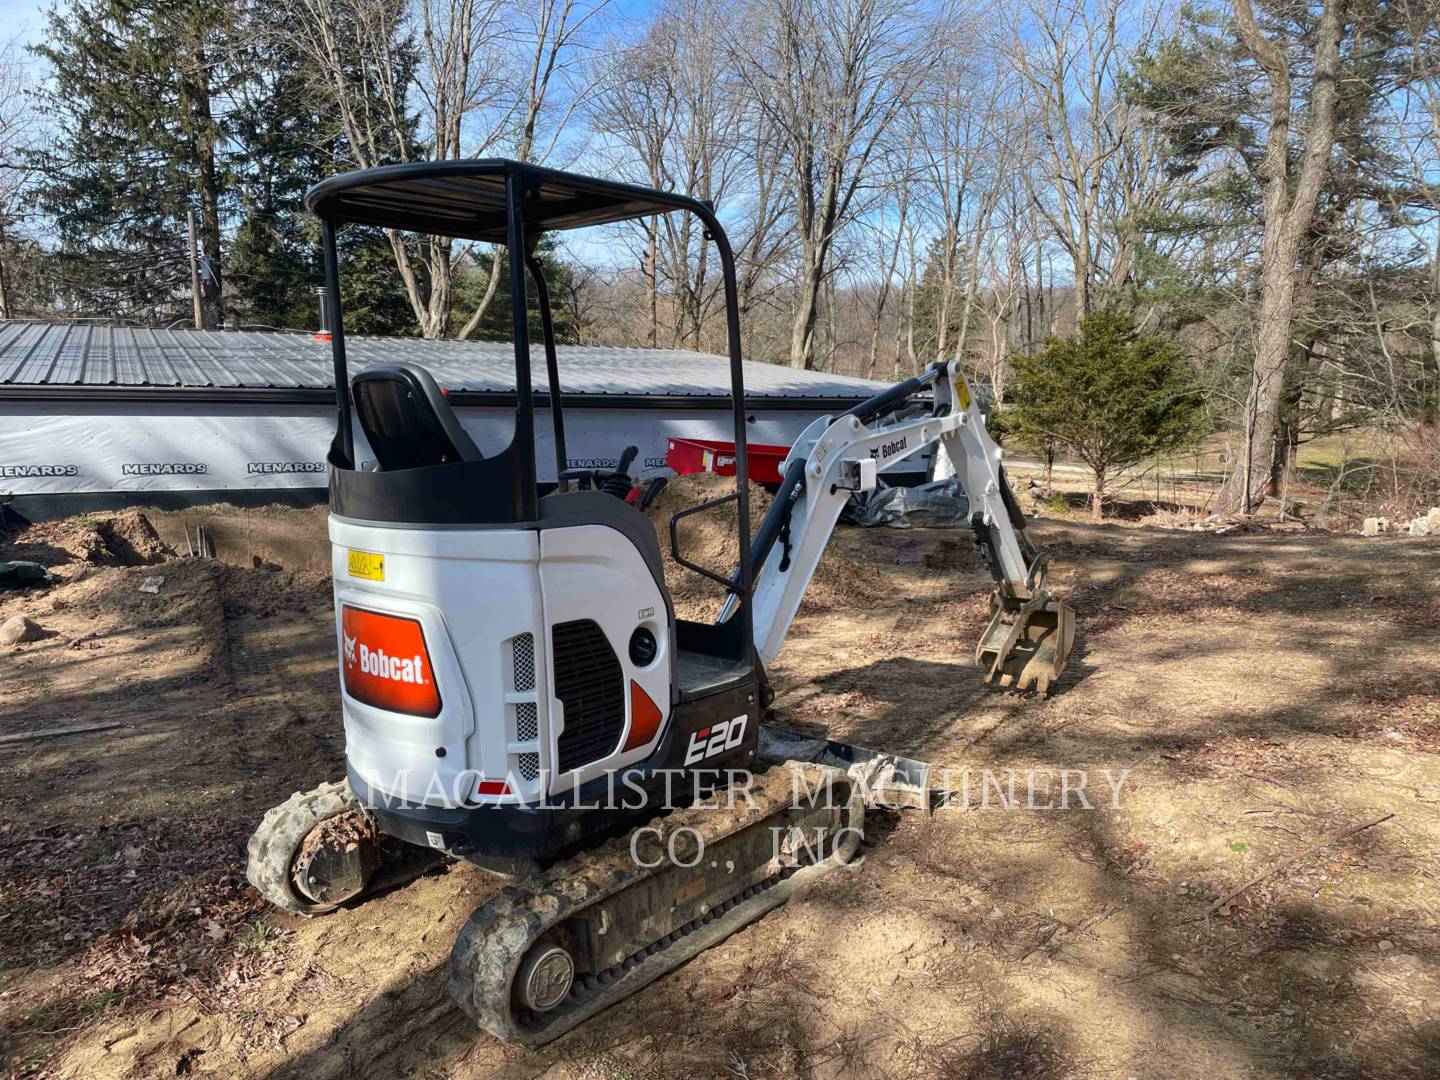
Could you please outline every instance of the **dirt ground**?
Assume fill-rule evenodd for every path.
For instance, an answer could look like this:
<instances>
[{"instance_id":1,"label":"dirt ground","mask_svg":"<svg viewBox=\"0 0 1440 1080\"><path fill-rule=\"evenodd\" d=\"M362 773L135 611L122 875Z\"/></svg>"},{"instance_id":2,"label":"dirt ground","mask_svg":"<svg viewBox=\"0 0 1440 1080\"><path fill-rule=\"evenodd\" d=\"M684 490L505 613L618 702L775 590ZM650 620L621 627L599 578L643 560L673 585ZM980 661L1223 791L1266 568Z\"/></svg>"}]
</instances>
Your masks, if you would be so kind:
<instances>
[{"instance_id":1,"label":"dirt ground","mask_svg":"<svg viewBox=\"0 0 1440 1080\"><path fill-rule=\"evenodd\" d=\"M0 743L0 1074L22 1077L911 1077L1002 1078L1437 1077L1440 1061L1440 540L1344 537L1296 530L1223 535L1042 519L1033 530L1054 555L1054 582L1078 610L1079 642L1068 673L1049 700L984 689L969 657L987 614L985 575L964 531L841 531L774 675L780 721L927 759L952 773L952 803L935 814L872 814L862 867L823 879L789 904L541 1052L506 1047L472 1028L444 994L451 942L467 915L503 880L461 863L358 906L311 920L266 909L243 880L244 841L264 810L293 792L342 775L342 753L322 510L216 511L223 560L173 557L178 522L164 515L78 519L34 527L5 539L0 557L39 559L61 578L49 588L0 595L0 618L28 614L48 636L0 651L0 736L83 722L120 727L41 741ZM1041 806L1058 799L1062 770L1086 770L1090 809L1027 809L1027 769ZM1393 817L1305 854L1307 846L1390 813ZM157 594L138 591L145 578L164 575ZM1279 868L1225 904L1226 893Z\"/></svg>"}]
</instances>

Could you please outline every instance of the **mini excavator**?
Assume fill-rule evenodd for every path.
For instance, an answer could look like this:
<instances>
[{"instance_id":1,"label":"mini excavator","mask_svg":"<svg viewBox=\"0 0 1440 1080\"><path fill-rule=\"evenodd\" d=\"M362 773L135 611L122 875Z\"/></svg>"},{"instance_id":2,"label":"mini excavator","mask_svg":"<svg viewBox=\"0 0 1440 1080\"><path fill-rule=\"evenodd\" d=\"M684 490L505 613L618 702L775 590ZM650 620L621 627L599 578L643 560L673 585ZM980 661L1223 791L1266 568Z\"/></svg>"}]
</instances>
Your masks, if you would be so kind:
<instances>
[{"instance_id":1,"label":"mini excavator","mask_svg":"<svg viewBox=\"0 0 1440 1080\"><path fill-rule=\"evenodd\" d=\"M846 501L891 464L938 442L970 498L974 538L995 581L991 620L975 652L987 682L1045 693L1064 668L1074 635L1073 612L1045 588L1046 558L1032 546L977 401L957 363L939 363L839 415L816 418L789 451L773 503L752 533L748 501L745 391L734 255L711 205L685 196L503 160L454 160L379 167L331 177L308 191L305 205L321 220L339 425L329 453L329 527L348 777L296 795L267 813L248 844L248 878L269 901L289 911L319 915L412 878L444 859L467 859L513 878L470 917L453 948L450 996L480 1027L505 1040L533 1046L553 1039L763 915L809 881L846 864L859 847L867 805L929 805L925 764L765 724L772 693L766 679ZM722 265L734 429L735 491L676 513L668 525L675 564L717 582L728 596L713 623L676 617L654 525L624 498L631 489L626 454L607 476L567 468L562 389L545 280L534 250L542 234L674 213L695 214ZM373 366L348 377L335 235L350 224L505 245L510 279L516 391L513 435L506 447L483 454L460 423L438 383L419 365ZM729 502L738 524L738 566L706 568L683 557L679 521ZM538 310L558 484L546 491L539 483L527 292Z\"/></svg>"}]
</instances>

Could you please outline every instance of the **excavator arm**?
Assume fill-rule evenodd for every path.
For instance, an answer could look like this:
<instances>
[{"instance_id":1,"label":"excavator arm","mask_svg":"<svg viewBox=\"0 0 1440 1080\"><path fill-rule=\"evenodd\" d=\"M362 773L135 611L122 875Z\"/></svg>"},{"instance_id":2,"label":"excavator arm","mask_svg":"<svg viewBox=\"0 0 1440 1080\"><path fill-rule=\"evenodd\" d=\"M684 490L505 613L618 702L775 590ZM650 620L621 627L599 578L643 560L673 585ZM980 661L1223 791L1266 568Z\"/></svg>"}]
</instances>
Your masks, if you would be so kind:
<instances>
[{"instance_id":1,"label":"excavator arm","mask_svg":"<svg viewBox=\"0 0 1440 1080\"><path fill-rule=\"evenodd\" d=\"M847 500L854 494L875 488L879 471L938 442L970 500L972 531L996 585L992 597L992 618L976 649L976 660L985 670L985 681L1045 693L1064 668L1074 638L1074 613L1045 589L1046 558L1033 547L1001 466L1003 452L987 432L985 419L958 363L937 363L921 376L902 382L840 416L819 417L799 437L782 466L783 483L751 546L755 576L753 607L754 644L762 664L775 660ZM916 399L928 390L931 401L918 408Z\"/></svg>"}]
</instances>

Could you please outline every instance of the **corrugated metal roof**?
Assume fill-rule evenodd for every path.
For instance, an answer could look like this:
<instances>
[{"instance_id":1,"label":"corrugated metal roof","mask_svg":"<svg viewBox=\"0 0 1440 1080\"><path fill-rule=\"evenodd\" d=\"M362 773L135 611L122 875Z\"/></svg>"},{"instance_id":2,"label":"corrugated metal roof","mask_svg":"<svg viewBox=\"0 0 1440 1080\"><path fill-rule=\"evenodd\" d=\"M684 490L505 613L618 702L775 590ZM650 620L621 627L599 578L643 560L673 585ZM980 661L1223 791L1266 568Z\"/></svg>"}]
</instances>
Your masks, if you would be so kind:
<instances>
[{"instance_id":1,"label":"corrugated metal roof","mask_svg":"<svg viewBox=\"0 0 1440 1080\"><path fill-rule=\"evenodd\" d=\"M0 384L18 386L86 387L90 386L325 390L332 388L331 347L307 334L273 332L166 330L65 323L0 322ZM687 350L561 346L558 351L562 388L566 394L684 396L729 396L728 364L724 358ZM507 343L346 336L347 354L352 373L375 363L411 362L424 366L448 389L476 393L514 394L513 347ZM867 398L883 387L883 383L746 361L746 396L786 398ZM532 381L537 392L548 392L542 348L532 347Z\"/></svg>"}]
</instances>

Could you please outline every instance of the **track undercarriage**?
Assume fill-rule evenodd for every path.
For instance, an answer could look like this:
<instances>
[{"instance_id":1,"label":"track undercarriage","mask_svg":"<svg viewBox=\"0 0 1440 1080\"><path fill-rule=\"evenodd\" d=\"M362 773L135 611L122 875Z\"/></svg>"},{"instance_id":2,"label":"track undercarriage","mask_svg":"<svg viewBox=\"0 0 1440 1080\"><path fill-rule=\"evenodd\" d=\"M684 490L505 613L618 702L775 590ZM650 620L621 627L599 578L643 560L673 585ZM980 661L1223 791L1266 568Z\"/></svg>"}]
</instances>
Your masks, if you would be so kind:
<instances>
[{"instance_id":1,"label":"track undercarriage","mask_svg":"<svg viewBox=\"0 0 1440 1080\"><path fill-rule=\"evenodd\" d=\"M452 949L451 997L479 1026L503 1040L533 1047L548 1042L646 985L783 903L802 885L851 862L862 842L865 785L840 769L789 760L595 848L512 882L475 910ZM440 862L444 856L382 837L343 781L298 794L268 814L249 844L249 879L272 902L291 911L316 915L410 880Z\"/></svg>"}]
</instances>

